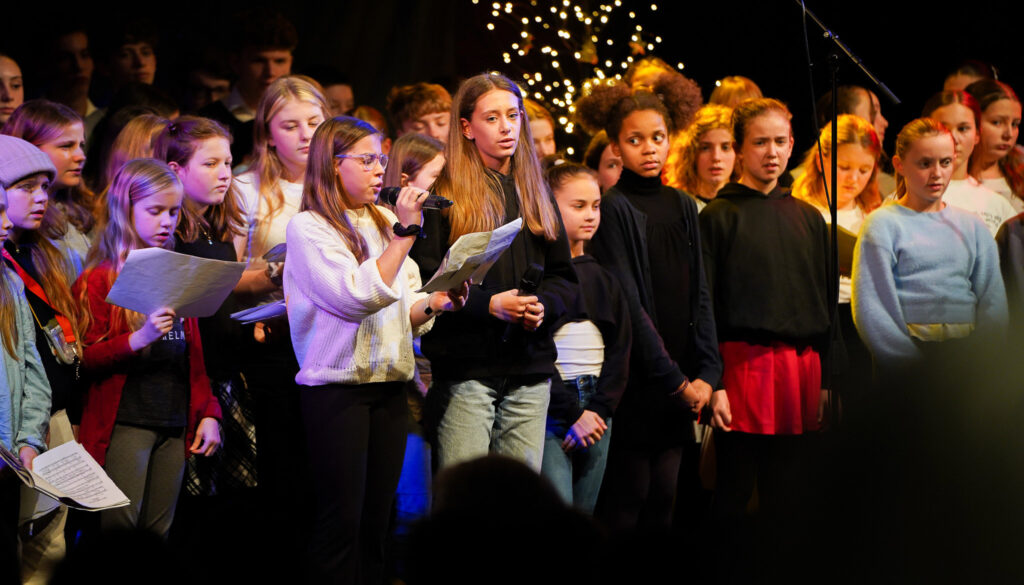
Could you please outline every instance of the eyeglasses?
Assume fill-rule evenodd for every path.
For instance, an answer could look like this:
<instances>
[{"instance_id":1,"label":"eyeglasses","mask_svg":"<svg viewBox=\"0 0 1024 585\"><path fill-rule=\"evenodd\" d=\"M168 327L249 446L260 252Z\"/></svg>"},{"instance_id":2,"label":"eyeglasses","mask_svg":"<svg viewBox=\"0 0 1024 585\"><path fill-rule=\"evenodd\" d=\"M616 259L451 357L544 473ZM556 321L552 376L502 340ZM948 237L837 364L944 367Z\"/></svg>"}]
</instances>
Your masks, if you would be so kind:
<instances>
[{"instance_id":1,"label":"eyeglasses","mask_svg":"<svg viewBox=\"0 0 1024 585\"><path fill-rule=\"evenodd\" d=\"M352 155L344 154L336 155L336 158L347 159L355 159L360 160L365 171L372 171L378 161L382 168L386 168L389 160L389 156L385 154L367 153L365 154L356 154Z\"/></svg>"}]
</instances>

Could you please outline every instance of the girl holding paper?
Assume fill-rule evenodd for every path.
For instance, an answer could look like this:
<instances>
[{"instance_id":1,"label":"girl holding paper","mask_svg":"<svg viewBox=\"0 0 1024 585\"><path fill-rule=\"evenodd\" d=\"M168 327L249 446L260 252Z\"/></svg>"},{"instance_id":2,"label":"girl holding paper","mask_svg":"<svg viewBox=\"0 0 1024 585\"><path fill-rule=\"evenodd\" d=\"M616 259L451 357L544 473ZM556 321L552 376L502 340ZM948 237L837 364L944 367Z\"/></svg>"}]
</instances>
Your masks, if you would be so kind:
<instances>
[{"instance_id":1,"label":"girl holding paper","mask_svg":"<svg viewBox=\"0 0 1024 585\"><path fill-rule=\"evenodd\" d=\"M167 537L180 490L186 457L190 454L212 455L220 445L220 406L210 391L196 319L178 319L171 308L159 309L147 316L108 304L105 299L131 250L150 247L171 247L183 196L182 183L166 164L149 158L130 161L117 172L108 193L108 216L104 230L90 250L84 271L72 289L78 301L85 346L83 364L93 380L85 395L80 435L82 444L132 502L129 506L101 512L102 528L143 528Z\"/></svg>"},{"instance_id":2,"label":"girl holding paper","mask_svg":"<svg viewBox=\"0 0 1024 585\"><path fill-rule=\"evenodd\" d=\"M416 293L422 283L415 263L406 258L422 224L422 204L428 192L414 187L402 188L393 212L375 205L388 157L381 152L381 134L367 123L347 116L324 121L312 138L300 212L287 225L289 257L284 283L292 341L301 368L295 380L300 386L300 403L311 463L310 475L317 503L310 549L309 583L381 583L383 576L385 535L404 454L407 407L403 388L415 372L412 338L429 330L436 314L461 309L468 293L468 282L455 292Z\"/></svg>"},{"instance_id":3,"label":"girl holding paper","mask_svg":"<svg viewBox=\"0 0 1024 585\"><path fill-rule=\"evenodd\" d=\"M465 311L440 317L431 333L423 338L422 350L432 364L434 385L428 397L428 407L436 420L438 461L442 467L495 452L515 457L540 470L551 379L556 351L549 323L555 323L575 300L579 284L571 262L567 236L540 170L519 87L505 76L487 72L464 81L453 100L446 165L436 183L436 191L456 203L443 212L428 210L424 218L425 239L418 241L411 253L426 280L435 272L450 246L463 234L493 230L516 219L523 219L523 228L480 283L475 283ZM544 269L534 292L518 293L532 263Z\"/></svg>"}]
</instances>

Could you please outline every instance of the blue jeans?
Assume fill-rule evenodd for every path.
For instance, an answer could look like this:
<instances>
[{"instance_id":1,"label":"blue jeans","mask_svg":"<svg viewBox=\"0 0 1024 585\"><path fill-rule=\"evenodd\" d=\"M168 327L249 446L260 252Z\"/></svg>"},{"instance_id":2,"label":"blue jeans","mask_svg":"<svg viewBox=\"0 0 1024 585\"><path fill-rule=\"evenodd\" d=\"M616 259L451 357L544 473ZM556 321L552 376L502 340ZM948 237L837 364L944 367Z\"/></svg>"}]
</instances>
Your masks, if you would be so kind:
<instances>
[{"instance_id":1,"label":"blue jeans","mask_svg":"<svg viewBox=\"0 0 1024 585\"><path fill-rule=\"evenodd\" d=\"M539 473L542 459L546 414L550 398L550 380L544 380L538 383L524 384L515 378L493 378L484 380L468 380L445 384L446 404L437 424L437 462L441 468L486 455L491 452L520 459Z\"/></svg>"},{"instance_id":2,"label":"blue jeans","mask_svg":"<svg viewBox=\"0 0 1024 585\"><path fill-rule=\"evenodd\" d=\"M574 421L560 421L549 418L545 435L544 452L541 473L552 482L556 490L566 503L592 515L599 494L606 466L612 427L612 421L610 417L604 421L609 426L599 442L588 448L578 448L569 453L562 451L561 444ZM596 390L597 376L581 376L573 380L563 381L567 388L576 390L580 407L585 409Z\"/></svg>"}]
</instances>

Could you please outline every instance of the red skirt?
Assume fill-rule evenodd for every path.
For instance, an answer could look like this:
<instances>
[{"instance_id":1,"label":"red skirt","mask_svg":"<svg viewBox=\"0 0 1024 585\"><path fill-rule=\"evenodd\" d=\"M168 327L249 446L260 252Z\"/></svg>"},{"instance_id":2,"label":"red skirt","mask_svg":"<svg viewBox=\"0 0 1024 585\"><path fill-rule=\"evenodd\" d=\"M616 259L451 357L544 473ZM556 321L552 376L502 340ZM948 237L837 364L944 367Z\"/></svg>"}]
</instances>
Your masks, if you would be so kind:
<instances>
[{"instance_id":1,"label":"red skirt","mask_svg":"<svg viewBox=\"0 0 1024 585\"><path fill-rule=\"evenodd\" d=\"M743 342L724 342L719 345L724 367L721 387L727 391L732 417L731 429L747 433L777 435L799 434L819 430L818 415L821 386L821 367L818 353L810 347L801 349L779 342L768 345L756 345Z\"/></svg>"}]
</instances>

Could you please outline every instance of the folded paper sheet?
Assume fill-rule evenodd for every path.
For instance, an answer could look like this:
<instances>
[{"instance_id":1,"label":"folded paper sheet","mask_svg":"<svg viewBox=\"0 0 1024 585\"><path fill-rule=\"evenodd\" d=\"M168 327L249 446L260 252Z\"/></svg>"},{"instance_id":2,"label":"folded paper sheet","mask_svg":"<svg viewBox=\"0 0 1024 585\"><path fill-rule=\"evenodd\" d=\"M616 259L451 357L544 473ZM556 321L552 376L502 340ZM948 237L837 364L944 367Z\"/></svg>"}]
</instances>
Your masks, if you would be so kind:
<instances>
[{"instance_id":1,"label":"folded paper sheet","mask_svg":"<svg viewBox=\"0 0 1024 585\"><path fill-rule=\"evenodd\" d=\"M479 232L466 234L457 239L448 251L438 269L428 282L421 288L420 292L444 291L459 287L461 283L470 278L476 283L480 284L491 267L511 244L522 228L522 217L502 226L491 232Z\"/></svg>"},{"instance_id":2,"label":"folded paper sheet","mask_svg":"<svg viewBox=\"0 0 1024 585\"><path fill-rule=\"evenodd\" d=\"M206 259L178 253L160 248L147 248L131 251L123 268L105 300L109 303L147 315L160 308L167 307L173 308L178 317L207 317L214 314L238 282L245 268L244 263Z\"/></svg>"}]
</instances>

